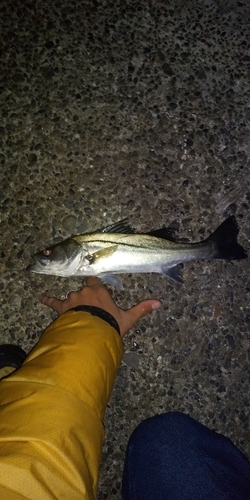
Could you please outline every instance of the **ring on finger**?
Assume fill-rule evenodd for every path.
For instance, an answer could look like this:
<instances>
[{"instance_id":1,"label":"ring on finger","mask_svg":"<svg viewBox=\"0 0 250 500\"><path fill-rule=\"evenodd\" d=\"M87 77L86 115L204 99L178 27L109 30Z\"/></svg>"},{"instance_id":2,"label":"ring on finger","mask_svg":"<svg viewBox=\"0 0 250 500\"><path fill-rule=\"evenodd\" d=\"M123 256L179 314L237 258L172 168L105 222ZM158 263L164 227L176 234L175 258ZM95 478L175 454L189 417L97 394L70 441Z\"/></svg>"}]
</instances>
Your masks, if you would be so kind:
<instances>
[{"instance_id":1,"label":"ring on finger","mask_svg":"<svg viewBox=\"0 0 250 500\"><path fill-rule=\"evenodd\" d=\"M68 299L70 293L72 292L76 292L76 290L69 290L65 295L65 299Z\"/></svg>"}]
</instances>

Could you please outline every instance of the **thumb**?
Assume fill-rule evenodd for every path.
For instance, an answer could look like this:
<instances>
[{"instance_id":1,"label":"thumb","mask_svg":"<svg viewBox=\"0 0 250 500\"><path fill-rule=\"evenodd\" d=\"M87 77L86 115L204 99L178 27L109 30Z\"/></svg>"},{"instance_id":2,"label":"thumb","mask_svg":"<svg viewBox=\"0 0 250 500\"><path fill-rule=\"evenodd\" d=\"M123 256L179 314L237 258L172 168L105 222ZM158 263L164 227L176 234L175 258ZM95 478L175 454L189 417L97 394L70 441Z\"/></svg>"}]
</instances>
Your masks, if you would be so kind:
<instances>
[{"instance_id":1,"label":"thumb","mask_svg":"<svg viewBox=\"0 0 250 500\"><path fill-rule=\"evenodd\" d=\"M156 300L152 300L148 299L141 302L132 308L130 310L131 317L135 320L133 321L136 322L140 319L145 316L149 313L161 307L161 305L160 301Z\"/></svg>"},{"instance_id":2,"label":"thumb","mask_svg":"<svg viewBox=\"0 0 250 500\"><path fill-rule=\"evenodd\" d=\"M136 322L154 310L155 310L161 307L161 305L160 301L152 299L148 299L141 302L132 308L126 311L124 311L126 316L126 321L123 322L123 328L121 328L121 336L123 337L128 330L133 327Z\"/></svg>"}]
</instances>

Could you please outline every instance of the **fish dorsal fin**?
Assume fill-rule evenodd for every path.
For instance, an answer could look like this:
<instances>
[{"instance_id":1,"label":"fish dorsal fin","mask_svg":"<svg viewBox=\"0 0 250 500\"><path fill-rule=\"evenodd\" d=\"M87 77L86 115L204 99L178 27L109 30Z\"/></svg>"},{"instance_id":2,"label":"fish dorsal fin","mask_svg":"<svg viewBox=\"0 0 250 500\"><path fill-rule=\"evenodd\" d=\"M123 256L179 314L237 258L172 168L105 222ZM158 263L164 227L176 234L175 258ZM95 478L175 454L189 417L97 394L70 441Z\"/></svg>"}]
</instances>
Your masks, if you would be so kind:
<instances>
[{"instance_id":1,"label":"fish dorsal fin","mask_svg":"<svg viewBox=\"0 0 250 500\"><path fill-rule=\"evenodd\" d=\"M104 259L109 257L117 250L118 246L119 245L113 245L108 247L97 251L90 255L89 256L88 258L91 264L95 264L99 259Z\"/></svg>"},{"instance_id":2,"label":"fish dorsal fin","mask_svg":"<svg viewBox=\"0 0 250 500\"><path fill-rule=\"evenodd\" d=\"M130 234L134 234L134 232L133 230L128 223L128 218L124 218L126 219L121 220L116 223L112 224L100 229L99 232L108 233L115 233Z\"/></svg>"},{"instance_id":3,"label":"fish dorsal fin","mask_svg":"<svg viewBox=\"0 0 250 500\"><path fill-rule=\"evenodd\" d=\"M172 228L163 228L155 230L146 233L147 235L152 236L159 238L168 240L174 242L176 242L175 233L177 232Z\"/></svg>"}]
</instances>

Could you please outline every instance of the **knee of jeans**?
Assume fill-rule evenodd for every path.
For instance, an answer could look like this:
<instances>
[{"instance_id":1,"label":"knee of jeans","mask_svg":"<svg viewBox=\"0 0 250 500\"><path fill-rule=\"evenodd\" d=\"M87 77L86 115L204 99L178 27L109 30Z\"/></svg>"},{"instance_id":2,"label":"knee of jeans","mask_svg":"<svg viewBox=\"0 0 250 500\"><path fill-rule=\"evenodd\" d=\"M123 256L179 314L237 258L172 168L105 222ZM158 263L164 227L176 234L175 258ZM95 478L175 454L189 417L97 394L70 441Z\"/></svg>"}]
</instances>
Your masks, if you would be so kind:
<instances>
[{"instance_id":1,"label":"knee of jeans","mask_svg":"<svg viewBox=\"0 0 250 500\"><path fill-rule=\"evenodd\" d=\"M173 412L169 412L158 416L162 417L162 423L164 423L169 426L179 426L188 425L192 422L196 422L190 416L180 412L174 411Z\"/></svg>"},{"instance_id":2,"label":"knee of jeans","mask_svg":"<svg viewBox=\"0 0 250 500\"><path fill-rule=\"evenodd\" d=\"M180 412L170 412L162 414L156 415L147 419L139 424L133 432L130 437L130 443L137 444L140 442L144 442L149 440L151 436L154 441L156 436L159 436L164 430L164 433L169 432L171 433L178 428L182 428L185 427L192 422L192 418Z\"/></svg>"}]
</instances>

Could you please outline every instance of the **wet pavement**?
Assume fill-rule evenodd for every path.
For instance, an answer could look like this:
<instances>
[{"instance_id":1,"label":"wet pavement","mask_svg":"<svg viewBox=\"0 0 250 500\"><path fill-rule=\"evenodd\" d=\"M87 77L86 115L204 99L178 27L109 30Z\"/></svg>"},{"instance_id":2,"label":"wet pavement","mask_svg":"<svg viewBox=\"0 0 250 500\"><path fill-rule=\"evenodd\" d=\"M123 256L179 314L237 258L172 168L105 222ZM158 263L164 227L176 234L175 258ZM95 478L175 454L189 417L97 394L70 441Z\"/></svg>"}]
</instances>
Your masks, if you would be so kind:
<instances>
[{"instance_id":1,"label":"wet pavement","mask_svg":"<svg viewBox=\"0 0 250 500\"><path fill-rule=\"evenodd\" d=\"M17 343L28 353L55 315L38 303L37 296L44 291L62 298L68 290L81 288L82 278L63 278L29 274L25 271L33 253L74 233L90 231L127 217L135 230L141 232L171 225L179 238L197 242L209 235L227 216L235 214L240 228L239 241L249 251L250 192L249 169L250 140L250 5L248 1L223 0L115 1L24 1L3 0L0 7L1 49L0 97L1 105L0 139L1 277L1 342ZM227 435L250 458L249 403L249 344L250 298L249 260L239 262L203 261L185 264L183 286L175 284L165 277L153 274L123 276L124 291L111 290L114 298L124 309L145 298L159 298L162 302L162 308L141 321L126 338L124 357L105 419L106 434L98 499L118 500L125 449L129 435L140 421L157 413L174 410L185 412L212 428Z\"/></svg>"}]
</instances>

